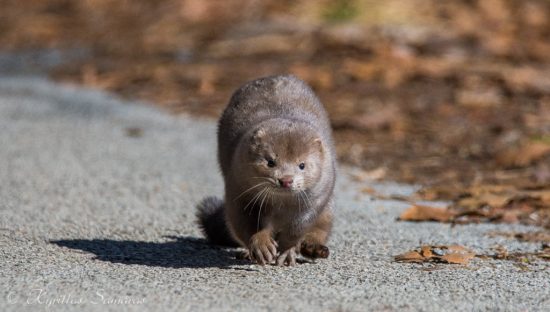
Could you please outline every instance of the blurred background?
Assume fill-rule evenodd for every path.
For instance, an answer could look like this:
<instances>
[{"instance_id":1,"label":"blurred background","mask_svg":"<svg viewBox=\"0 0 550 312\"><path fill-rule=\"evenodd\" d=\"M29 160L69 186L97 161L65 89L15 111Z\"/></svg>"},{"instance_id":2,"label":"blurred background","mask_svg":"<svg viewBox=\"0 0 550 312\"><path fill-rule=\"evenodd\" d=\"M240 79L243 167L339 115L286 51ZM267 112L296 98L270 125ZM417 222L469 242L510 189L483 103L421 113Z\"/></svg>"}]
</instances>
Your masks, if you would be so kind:
<instances>
[{"instance_id":1,"label":"blurred background","mask_svg":"<svg viewBox=\"0 0 550 312\"><path fill-rule=\"evenodd\" d=\"M330 113L335 132L340 162L364 168L359 178L387 179L425 185L419 194L425 199L449 199L458 208L473 211L486 218L497 211L503 221L529 223L550 226L550 0L464 0L450 1L428 0L324 0L316 1L263 0L28 0L24 1L0 0L0 70L5 73L39 70L55 79L110 91L127 98L145 100L175 114L188 113L217 118L235 89L250 79L280 73L293 73L311 84Z\"/></svg>"}]
</instances>

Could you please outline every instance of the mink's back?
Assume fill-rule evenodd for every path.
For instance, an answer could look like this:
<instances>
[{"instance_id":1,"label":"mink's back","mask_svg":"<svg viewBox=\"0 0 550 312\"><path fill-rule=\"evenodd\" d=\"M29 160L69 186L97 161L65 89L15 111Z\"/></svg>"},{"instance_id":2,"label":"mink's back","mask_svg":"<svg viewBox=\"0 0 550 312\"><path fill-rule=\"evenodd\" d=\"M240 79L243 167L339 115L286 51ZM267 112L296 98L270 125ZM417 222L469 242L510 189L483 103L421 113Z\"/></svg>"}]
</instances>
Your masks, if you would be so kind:
<instances>
[{"instance_id":1,"label":"mink's back","mask_svg":"<svg viewBox=\"0 0 550 312\"><path fill-rule=\"evenodd\" d=\"M233 95L228 105L224 111L218 125L218 156L222 170L231 163L231 159L242 136L262 122L269 119L280 118L305 122L317 130L325 143L333 149L331 130L327 114L324 108L308 85L300 79L290 75L261 78L250 82L238 89Z\"/></svg>"}]
</instances>

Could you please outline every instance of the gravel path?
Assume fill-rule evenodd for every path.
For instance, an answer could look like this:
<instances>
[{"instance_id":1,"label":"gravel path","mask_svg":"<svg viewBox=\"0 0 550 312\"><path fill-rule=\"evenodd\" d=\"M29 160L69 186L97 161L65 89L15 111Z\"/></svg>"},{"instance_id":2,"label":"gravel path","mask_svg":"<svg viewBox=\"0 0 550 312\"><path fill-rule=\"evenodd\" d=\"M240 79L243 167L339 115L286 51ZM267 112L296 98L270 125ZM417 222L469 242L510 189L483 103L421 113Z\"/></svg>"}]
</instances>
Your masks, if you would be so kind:
<instances>
[{"instance_id":1,"label":"gravel path","mask_svg":"<svg viewBox=\"0 0 550 312\"><path fill-rule=\"evenodd\" d=\"M530 227L486 224L451 227L445 224L396 222L396 217L408 206L402 202L376 200L360 190L367 186L389 194L409 194L415 187L386 183L359 183L350 178L351 168L341 168L337 188L337 221L330 245L332 252L330 259L288 268L252 265L234 259L234 251L210 246L204 242L194 222L194 205L205 195L222 193L223 186L215 159L215 122L194 117L175 117L139 103L124 102L104 93L62 86L40 79L0 77L0 311L71 310L77 311L132 310L185 311L249 311L270 310L313 311L418 310L429 311L508 310L550 311L550 268L547 262L534 263L524 270L512 262L476 259L468 265L421 265L394 263L391 257L422 244L463 244L483 253L498 243L511 250L534 251L539 245L488 236L489 231L528 231Z\"/></svg>"}]
</instances>

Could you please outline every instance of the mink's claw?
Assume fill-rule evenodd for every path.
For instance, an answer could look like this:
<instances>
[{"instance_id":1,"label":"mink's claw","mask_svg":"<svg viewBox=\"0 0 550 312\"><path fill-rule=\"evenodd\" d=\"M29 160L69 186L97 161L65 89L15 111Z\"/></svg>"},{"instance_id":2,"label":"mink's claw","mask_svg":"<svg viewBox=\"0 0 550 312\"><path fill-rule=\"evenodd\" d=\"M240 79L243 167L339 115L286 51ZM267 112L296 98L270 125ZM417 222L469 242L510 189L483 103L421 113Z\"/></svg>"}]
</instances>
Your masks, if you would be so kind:
<instances>
[{"instance_id":1,"label":"mink's claw","mask_svg":"<svg viewBox=\"0 0 550 312\"><path fill-rule=\"evenodd\" d=\"M286 266L284 265L291 266L295 266L296 264L296 254L295 247L292 247L279 255L277 259L277 265L280 266Z\"/></svg>"},{"instance_id":2,"label":"mink's claw","mask_svg":"<svg viewBox=\"0 0 550 312\"><path fill-rule=\"evenodd\" d=\"M238 251L236 254L236 259L241 260L247 260L252 261L249 250L246 250L242 251Z\"/></svg>"},{"instance_id":3,"label":"mink's claw","mask_svg":"<svg viewBox=\"0 0 550 312\"><path fill-rule=\"evenodd\" d=\"M256 262L261 265L272 263L275 259L277 254L277 243L269 236L259 233L252 236L249 246L249 252L251 260Z\"/></svg>"}]
</instances>

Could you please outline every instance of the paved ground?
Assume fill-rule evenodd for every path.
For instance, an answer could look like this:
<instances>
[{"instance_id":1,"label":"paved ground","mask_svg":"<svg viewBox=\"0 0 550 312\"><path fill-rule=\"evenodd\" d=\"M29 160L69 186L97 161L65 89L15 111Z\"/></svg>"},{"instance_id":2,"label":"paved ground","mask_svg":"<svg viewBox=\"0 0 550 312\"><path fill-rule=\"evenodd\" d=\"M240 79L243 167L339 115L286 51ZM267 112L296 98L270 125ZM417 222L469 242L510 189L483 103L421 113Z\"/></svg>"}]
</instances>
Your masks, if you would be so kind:
<instances>
[{"instance_id":1,"label":"paved ground","mask_svg":"<svg viewBox=\"0 0 550 312\"><path fill-rule=\"evenodd\" d=\"M215 127L212 121L186 117L174 117L136 103L122 102L102 93L64 87L42 80L0 78L0 311L61 310L95 311L112 310L204 311L311 310L319 311L410 310L438 311L491 310L550 310L550 267L544 263L534 264L525 272L510 262L476 260L468 266L441 265L432 270L422 270L422 265L392 263L392 256L425 243L443 244L454 243L467 245L481 253L496 244L506 245L510 250L533 250L538 246L485 235L492 230L530 230L521 226L472 225L451 227L445 224L396 222L395 218L407 206L402 202L374 200L359 190L365 186L352 181L348 174L352 169L342 168L337 187L337 218L330 259L292 268L261 267L234 260L233 251L209 246L201 238L194 220L194 204L206 194L221 194L222 186L215 159ZM414 188L392 184L373 184L381 193L410 193Z\"/></svg>"}]
</instances>

